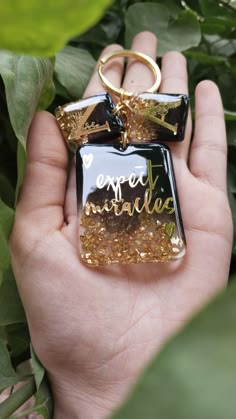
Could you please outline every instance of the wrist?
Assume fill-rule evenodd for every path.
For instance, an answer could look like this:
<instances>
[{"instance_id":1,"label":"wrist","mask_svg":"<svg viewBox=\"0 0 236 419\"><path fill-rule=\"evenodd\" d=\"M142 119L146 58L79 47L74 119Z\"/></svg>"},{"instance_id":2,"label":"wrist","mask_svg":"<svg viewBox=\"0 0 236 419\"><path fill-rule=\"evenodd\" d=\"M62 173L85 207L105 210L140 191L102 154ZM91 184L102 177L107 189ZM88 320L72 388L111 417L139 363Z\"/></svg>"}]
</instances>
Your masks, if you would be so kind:
<instances>
[{"instance_id":1,"label":"wrist","mask_svg":"<svg viewBox=\"0 0 236 419\"><path fill-rule=\"evenodd\" d=\"M105 388L99 384L94 388L88 387L81 382L72 383L61 379L49 378L54 402L54 412L53 419L63 419L67 418L74 419L107 419L118 406L122 398L121 393L125 392L119 389L114 386L106 386L109 388Z\"/></svg>"}]
</instances>

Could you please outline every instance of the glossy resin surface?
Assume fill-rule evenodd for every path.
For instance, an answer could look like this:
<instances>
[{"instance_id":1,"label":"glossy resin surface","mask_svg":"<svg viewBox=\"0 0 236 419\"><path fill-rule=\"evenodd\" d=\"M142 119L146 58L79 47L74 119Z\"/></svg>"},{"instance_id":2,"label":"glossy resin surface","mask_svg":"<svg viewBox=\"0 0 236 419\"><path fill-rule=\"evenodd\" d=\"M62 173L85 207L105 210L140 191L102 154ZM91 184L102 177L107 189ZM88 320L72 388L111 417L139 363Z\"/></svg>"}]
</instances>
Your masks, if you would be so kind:
<instances>
[{"instance_id":1,"label":"glossy resin surface","mask_svg":"<svg viewBox=\"0 0 236 419\"><path fill-rule=\"evenodd\" d=\"M79 215L79 238L80 256L85 263L92 266L116 264L168 261L182 257L185 252L185 240L170 152L167 147L159 144L138 145L129 145L125 150L118 146L85 144L78 149L76 155L77 194Z\"/></svg>"},{"instance_id":2,"label":"glossy resin surface","mask_svg":"<svg viewBox=\"0 0 236 419\"><path fill-rule=\"evenodd\" d=\"M130 143L144 143L168 141L181 141L184 139L189 103L188 95L178 94L143 93L136 96L134 96L126 102L128 106L123 106L120 111L124 121L128 139Z\"/></svg>"},{"instance_id":3,"label":"glossy resin surface","mask_svg":"<svg viewBox=\"0 0 236 419\"><path fill-rule=\"evenodd\" d=\"M124 130L124 126L118 114L114 113L115 105L111 97L108 93L104 93L61 106L56 109L55 114L66 141L71 148L75 150L82 144L89 142L102 143L106 143L113 142L119 138Z\"/></svg>"}]
</instances>

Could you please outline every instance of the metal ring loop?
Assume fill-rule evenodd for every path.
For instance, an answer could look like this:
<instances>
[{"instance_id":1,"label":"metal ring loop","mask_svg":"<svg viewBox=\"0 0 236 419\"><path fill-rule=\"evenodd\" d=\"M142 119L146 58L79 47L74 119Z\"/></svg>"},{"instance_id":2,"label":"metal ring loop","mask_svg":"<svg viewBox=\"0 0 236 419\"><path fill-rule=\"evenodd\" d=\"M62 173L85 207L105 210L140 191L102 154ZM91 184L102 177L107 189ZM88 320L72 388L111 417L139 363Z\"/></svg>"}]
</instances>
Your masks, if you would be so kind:
<instances>
[{"instance_id":1,"label":"metal ring loop","mask_svg":"<svg viewBox=\"0 0 236 419\"><path fill-rule=\"evenodd\" d=\"M153 73L155 78L154 84L148 89L145 91L152 93L156 92L160 84L161 80L161 73L159 68L155 61L145 54L136 51L128 50L119 50L107 54L100 59L98 66L98 73L101 79L103 85L109 92L113 93L118 96L122 96L131 97L136 93L126 91L122 88L117 88L113 86L103 74L102 70L103 70L105 64L112 59L116 57L128 57L135 58L148 66Z\"/></svg>"}]
</instances>

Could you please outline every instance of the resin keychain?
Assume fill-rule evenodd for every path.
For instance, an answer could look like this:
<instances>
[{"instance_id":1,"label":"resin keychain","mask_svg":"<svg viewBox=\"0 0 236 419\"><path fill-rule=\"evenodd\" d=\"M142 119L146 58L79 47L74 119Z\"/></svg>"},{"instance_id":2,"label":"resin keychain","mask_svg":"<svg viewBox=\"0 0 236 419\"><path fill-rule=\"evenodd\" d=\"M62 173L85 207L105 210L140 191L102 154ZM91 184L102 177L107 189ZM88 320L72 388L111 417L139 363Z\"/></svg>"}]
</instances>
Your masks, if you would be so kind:
<instances>
[{"instance_id":1,"label":"resin keychain","mask_svg":"<svg viewBox=\"0 0 236 419\"><path fill-rule=\"evenodd\" d=\"M179 141L183 140L188 108L188 97L184 95L156 94L161 78L159 66L147 56L138 52L122 50L109 54L102 58L99 64L98 71L106 90L119 98L117 104L108 93L96 96L60 107L56 111L56 116L67 142L76 152L76 173L79 226L79 250L81 259L88 265L95 266L149 262L162 262L181 258L185 253L186 245L170 150L159 141ZM155 79L154 85L144 93L136 94L113 87L103 75L103 68L107 61L117 56L130 57L135 58L147 65L153 72Z\"/></svg>"},{"instance_id":2,"label":"resin keychain","mask_svg":"<svg viewBox=\"0 0 236 419\"><path fill-rule=\"evenodd\" d=\"M79 209L80 231L80 253L82 260L88 264L95 266L116 263L131 263L168 261L183 256L185 251L185 242L170 152L166 147L160 144L131 144L124 149L119 145L100 145L88 144L80 147L77 152L76 159L77 191Z\"/></svg>"}]
</instances>

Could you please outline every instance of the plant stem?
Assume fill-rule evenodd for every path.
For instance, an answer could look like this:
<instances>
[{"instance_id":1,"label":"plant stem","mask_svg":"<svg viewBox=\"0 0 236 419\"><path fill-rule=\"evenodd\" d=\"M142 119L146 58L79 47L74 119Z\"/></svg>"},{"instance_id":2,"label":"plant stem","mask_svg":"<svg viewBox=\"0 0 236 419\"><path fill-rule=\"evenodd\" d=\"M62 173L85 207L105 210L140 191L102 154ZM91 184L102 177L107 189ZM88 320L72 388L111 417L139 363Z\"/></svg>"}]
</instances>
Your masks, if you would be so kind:
<instances>
[{"instance_id":1,"label":"plant stem","mask_svg":"<svg viewBox=\"0 0 236 419\"><path fill-rule=\"evenodd\" d=\"M36 389L34 378L32 377L22 387L13 393L5 400L0 404L0 418L3 419L7 419L12 414L20 407L35 393Z\"/></svg>"},{"instance_id":2,"label":"plant stem","mask_svg":"<svg viewBox=\"0 0 236 419\"><path fill-rule=\"evenodd\" d=\"M219 5L220 4L224 6L234 12L235 12L236 8L230 4L231 2L231 0L227 1L229 2L223 1L219 1Z\"/></svg>"}]
</instances>

